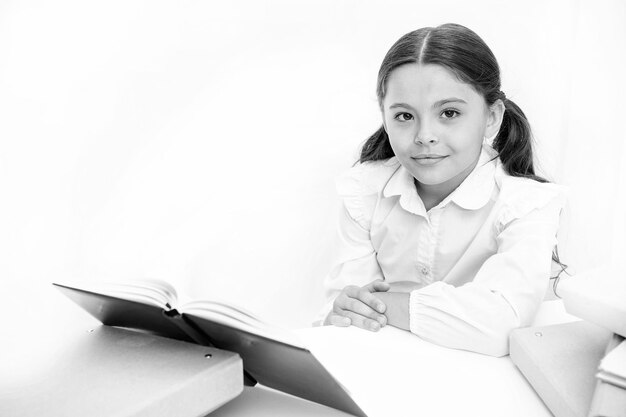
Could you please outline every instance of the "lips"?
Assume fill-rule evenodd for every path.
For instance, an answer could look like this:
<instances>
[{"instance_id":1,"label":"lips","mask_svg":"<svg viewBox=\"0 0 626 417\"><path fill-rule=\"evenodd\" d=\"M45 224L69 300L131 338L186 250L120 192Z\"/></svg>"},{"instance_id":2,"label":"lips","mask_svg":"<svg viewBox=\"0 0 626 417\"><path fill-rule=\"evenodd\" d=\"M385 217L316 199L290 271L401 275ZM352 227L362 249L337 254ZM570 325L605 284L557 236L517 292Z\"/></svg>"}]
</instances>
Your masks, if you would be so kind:
<instances>
[{"instance_id":1,"label":"lips","mask_svg":"<svg viewBox=\"0 0 626 417\"><path fill-rule=\"evenodd\" d=\"M414 160L419 164L422 165L433 165L438 163L447 158L447 155L429 154L421 154L411 158Z\"/></svg>"}]
</instances>

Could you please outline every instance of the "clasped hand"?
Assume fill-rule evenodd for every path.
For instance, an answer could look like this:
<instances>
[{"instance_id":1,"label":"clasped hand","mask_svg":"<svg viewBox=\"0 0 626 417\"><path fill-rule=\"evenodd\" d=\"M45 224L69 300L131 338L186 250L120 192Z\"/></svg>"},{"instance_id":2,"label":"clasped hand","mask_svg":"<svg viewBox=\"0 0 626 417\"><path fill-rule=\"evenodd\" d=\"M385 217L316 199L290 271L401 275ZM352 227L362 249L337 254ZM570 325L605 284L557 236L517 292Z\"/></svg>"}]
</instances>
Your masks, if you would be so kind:
<instances>
[{"instance_id":1,"label":"clasped hand","mask_svg":"<svg viewBox=\"0 0 626 417\"><path fill-rule=\"evenodd\" d=\"M388 323L388 319L387 315L389 307L381 299L384 294L379 294L380 298L374 294L388 292L409 293L413 290L422 286L416 283L407 281L390 283L380 280L376 280L362 287L352 285L344 288L334 301L332 310L326 318L325 323L344 327L352 325L373 331L377 331Z\"/></svg>"}]
</instances>

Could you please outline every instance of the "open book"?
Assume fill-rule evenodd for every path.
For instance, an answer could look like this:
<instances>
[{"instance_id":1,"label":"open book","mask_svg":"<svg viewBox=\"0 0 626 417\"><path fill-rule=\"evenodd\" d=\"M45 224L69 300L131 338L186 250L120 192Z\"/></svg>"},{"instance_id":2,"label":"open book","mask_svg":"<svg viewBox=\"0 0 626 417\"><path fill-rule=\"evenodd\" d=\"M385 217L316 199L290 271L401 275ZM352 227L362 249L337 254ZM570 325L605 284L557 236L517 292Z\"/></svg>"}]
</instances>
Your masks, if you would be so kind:
<instances>
[{"instance_id":1,"label":"open book","mask_svg":"<svg viewBox=\"0 0 626 417\"><path fill-rule=\"evenodd\" d=\"M125 283L53 284L67 296L104 324L141 330L162 336L235 352L242 357L244 369L244 382L248 385L259 383L271 388L359 416L366 416L346 390L323 366L307 348L290 331L265 323L244 309L222 301L195 301L179 304L176 290L166 282L158 280L137 280Z\"/></svg>"}]
</instances>

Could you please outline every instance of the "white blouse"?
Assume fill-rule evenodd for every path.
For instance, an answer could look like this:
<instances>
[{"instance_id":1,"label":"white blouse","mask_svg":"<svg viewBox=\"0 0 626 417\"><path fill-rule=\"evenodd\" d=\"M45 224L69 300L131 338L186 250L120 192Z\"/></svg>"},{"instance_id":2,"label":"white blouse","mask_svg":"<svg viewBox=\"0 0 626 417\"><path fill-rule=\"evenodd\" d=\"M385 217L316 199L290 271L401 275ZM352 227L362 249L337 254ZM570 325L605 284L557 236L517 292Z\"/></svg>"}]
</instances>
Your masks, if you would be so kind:
<instances>
[{"instance_id":1,"label":"white blouse","mask_svg":"<svg viewBox=\"0 0 626 417\"><path fill-rule=\"evenodd\" d=\"M379 278L388 282L413 281L421 286L410 294L410 331L422 338L444 346L499 356L508 354L508 334L512 329L530 324L546 292L549 282L552 252L555 246L560 213L566 199L563 186L509 176L504 171L493 149L485 146L476 167L458 188L439 204L427 211L416 190L413 176L395 159L358 164L337 179L337 189L343 202L339 220L338 237L334 263L325 284L328 301L322 315L330 313L334 299L346 285L363 286Z\"/></svg>"}]
</instances>

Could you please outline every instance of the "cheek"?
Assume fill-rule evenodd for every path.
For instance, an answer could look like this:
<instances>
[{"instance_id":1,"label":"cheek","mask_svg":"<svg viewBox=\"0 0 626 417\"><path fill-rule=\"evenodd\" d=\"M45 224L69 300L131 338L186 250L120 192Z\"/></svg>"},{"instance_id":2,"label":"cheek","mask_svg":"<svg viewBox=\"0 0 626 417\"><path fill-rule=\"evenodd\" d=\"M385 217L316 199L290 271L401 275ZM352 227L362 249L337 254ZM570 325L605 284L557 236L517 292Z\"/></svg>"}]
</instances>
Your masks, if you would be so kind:
<instances>
[{"instance_id":1,"label":"cheek","mask_svg":"<svg viewBox=\"0 0 626 417\"><path fill-rule=\"evenodd\" d=\"M482 148L484 130L477 122L472 124L467 124L463 126L459 126L452 131L448 132L447 139L448 137L447 143L456 150L463 151L469 151Z\"/></svg>"},{"instance_id":2,"label":"cheek","mask_svg":"<svg viewBox=\"0 0 626 417\"><path fill-rule=\"evenodd\" d=\"M408 152L409 148L414 147L412 136L408 129L403 130L401 129L393 129L387 131L391 147L397 155Z\"/></svg>"},{"instance_id":3,"label":"cheek","mask_svg":"<svg viewBox=\"0 0 626 417\"><path fill-rule=\"evenodd\" d=\"M391 125L387 123L386 131L392 148L398 148L402 147L407 140L409 134L407 129L398 128L398 126Z\"/></svg>"}]
</instances>

